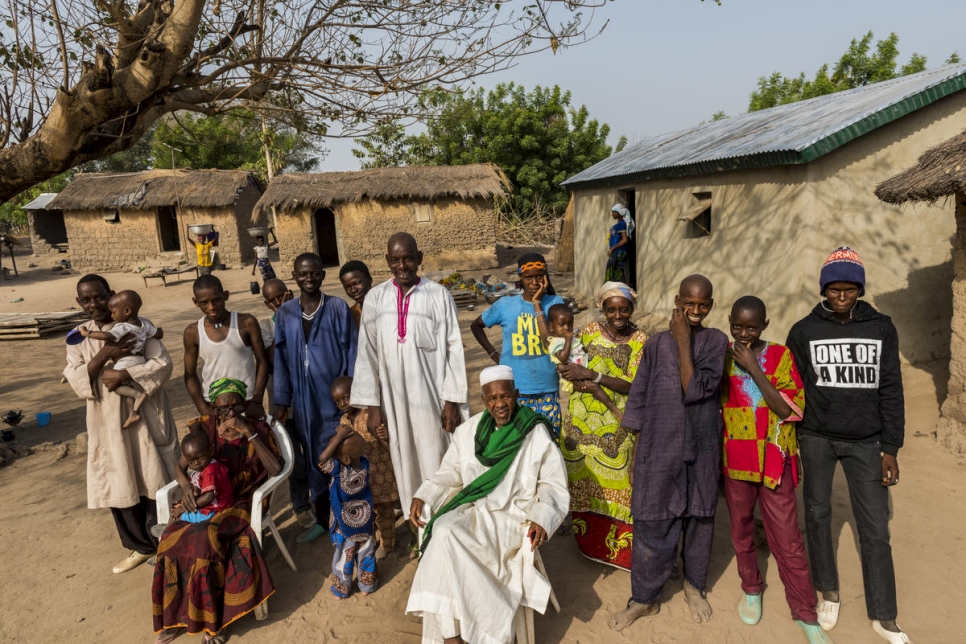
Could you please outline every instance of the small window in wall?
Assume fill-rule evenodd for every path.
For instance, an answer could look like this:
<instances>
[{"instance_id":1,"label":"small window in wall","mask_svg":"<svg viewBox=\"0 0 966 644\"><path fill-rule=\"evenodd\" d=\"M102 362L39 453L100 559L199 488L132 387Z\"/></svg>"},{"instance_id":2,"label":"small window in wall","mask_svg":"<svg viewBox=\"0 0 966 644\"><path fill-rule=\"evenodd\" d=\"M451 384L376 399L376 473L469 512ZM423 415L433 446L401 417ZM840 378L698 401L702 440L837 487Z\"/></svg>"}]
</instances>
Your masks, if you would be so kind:
<instances>
[{"instance_id":1,"label":"small window in wall","mask_svg":"<svg viewBox=\"0 0 966 644\"><path fill-rule=\"evenodd\" d=\"M416 203L412 205L416 223L431 223L433 218L433 205L430 203Z\"/></svg>"},{"instance_id":2,"label":"small window in wall","mask_svg":"<svg viewBox=\"0 0 966 644\"><path fill-rule=\"evenodd\" d=\"M682 215L678 217L678 221L686 222L687 226L685 237L690 239L695 238L710 237L712 229L712 192L696 192L691 194L691 205Z\"/></svg>"},{"instance_id":3,"label":"small window in wall","mask_svg":"<svg viewBox=\"0 0 966 644\"><path fill-rule=\"evenodd\" d=\"M110 212L105 213L104 218L105 222L111 223L113 224L120 223L120 215L118 210L108 211Z\"/></svg>"}]
</instances>

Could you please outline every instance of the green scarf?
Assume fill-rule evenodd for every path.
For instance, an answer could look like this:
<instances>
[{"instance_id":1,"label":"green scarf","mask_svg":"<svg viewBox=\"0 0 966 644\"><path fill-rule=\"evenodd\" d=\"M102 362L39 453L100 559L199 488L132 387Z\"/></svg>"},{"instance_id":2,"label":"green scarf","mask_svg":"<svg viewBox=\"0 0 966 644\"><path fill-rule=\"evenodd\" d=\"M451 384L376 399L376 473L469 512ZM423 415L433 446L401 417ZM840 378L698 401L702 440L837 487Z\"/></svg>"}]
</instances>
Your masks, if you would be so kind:
<instances>
[{"instance_id":1,"label":"green scarf","mask_svg":"<svg viewBox=\"0 0 966 644\"><path fill-rule=\"evenodd\" d=\"M518 406L508 424L497 428L495 420L488 410L484 412L478 424L475 439L475 454L480 463L490 468L467 485L435 514L425 527L421 550L425 551L431 537L433 524L441 516L453 509L467 503L471 503L486 496L494 490L503 479L517 455L525 439L537 424L542 423L548 428L552 425L547 418L524 406Z\"/></svg>"}]
</instances>

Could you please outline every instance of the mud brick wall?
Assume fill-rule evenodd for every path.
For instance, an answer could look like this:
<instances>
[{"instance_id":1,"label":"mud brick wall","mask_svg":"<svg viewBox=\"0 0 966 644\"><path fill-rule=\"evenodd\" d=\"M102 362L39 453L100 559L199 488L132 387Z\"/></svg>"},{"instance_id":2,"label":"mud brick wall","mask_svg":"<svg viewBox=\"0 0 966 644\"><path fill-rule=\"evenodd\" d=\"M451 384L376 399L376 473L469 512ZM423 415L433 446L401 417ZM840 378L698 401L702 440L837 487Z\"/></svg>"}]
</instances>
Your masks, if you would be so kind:
<instances>
[{"instance_id":1,"label":"mud brick wall","mask_svg":"<svg viewBox=\"0 0 966 644\"><path fill-rule=\"evenodd\" d=\"M941 408L941 415L937 428L937 440L952 452L960 454L966 453L966 193L960 193L955 196L956 206L955 214L957 226L953 244L954 279L952 285L953 303L950 369L950 373L947 397Z\"/></svg>"},{"instance_id":2,"label":"mud brick wall","mask_svg":"<svg viewBox=\"0 0 966 644\"><path fill-rule=\"evenodd\" d=\"M51 245L49 238L52 234L48 229L52 227L52 218L62 216L58 214L54 215L29 211L27 213L30 241L33 254L38 255L59 255L58 250Z\"/></svg>"},{"instance_id":3,"label":"mud brick wall","mask_svg":"<svg viewBox=\"0 0 966 644\"><path fill-rule=\"evenodd\" d=\"M399 200L386 202L368 200L357 203L334 205L340 263L352 260L365 261L375 273L385 271L386 242L393 233L404 231L413 234L424 256L425 270L442 271L472 270L496 267L497 216L491 200L476 200L442 199L434 202L412 202ZM279 239L281 263L287 267L301 252L316 252L313 216L315 208L305 208L293 211L276 212L276 233ZM416 221L427 217L430 221Z\"/></svg>"},{"instance_id":4,"label":"mud brick wall","mask_svg":"<svg viewBox=\"0 0 966 644\"><path fill-rule=\"evenodd\" d=\"M128 270L160 255L160 244L157 227L157 216L155 211L119 210L119 222L104 221L104 216L114 211L71 211L63 213L70 246L70 258L74 269L84 271Z\"/></svg>"}]
</instances>

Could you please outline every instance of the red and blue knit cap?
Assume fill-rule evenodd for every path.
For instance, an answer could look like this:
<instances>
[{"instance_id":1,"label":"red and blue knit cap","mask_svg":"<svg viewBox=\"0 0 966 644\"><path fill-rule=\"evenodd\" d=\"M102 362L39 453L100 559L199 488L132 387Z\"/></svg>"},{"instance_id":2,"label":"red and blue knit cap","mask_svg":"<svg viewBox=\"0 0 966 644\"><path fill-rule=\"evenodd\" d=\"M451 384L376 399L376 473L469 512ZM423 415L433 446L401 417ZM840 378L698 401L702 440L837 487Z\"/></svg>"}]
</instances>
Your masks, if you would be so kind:
<instances>
[{"instance_id":1,"label":"red and blue knit cap","mask_svg":"<svg viewBox=\"0 0 966 644\"><path fill-rule=\"evenodd\" d=\"M859 285L860 289L859 296L863 296L865 292L865 273L864 266L856 252L850 248L842 246L838 248L829 255L822 267L820 275L820 294L824 296L827 285L836 282L847 282Z\"/></svg>"}]
</instances>

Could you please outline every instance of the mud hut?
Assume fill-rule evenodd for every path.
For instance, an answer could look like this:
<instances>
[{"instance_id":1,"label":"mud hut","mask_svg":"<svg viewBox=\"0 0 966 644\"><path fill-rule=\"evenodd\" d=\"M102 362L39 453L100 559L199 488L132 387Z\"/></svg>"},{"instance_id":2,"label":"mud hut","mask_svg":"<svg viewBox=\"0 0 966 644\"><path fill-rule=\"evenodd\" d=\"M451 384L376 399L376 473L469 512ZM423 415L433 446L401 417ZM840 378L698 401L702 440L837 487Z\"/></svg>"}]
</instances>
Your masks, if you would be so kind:
<instances>
[{"instance_id":1,"label":"mud hut","mask_svg":"<svg viewBox=\"0 0 966 644\"><path fill-rule=\"evenodd\" d=\"M966 453L966 131L929 150L921 156L917 165L883 182L876 188L875 193L882 201L897 205L913 202L932 204L943 202L955 209L956 230L953 245L952 318L951 327L949 375L947 398L942 404L940 421L937 427L937 438L945 446L957 453Z\"/></svg>"},{"instance_id":2,"label":"mud hut","mask_svg":"<svg viewBox=\"0 0 966 644\"><path fill-rule=\"evenodd\" d=\"M385 270L385 243L394 232L407 231L414 235L424 256L424 267L428 270L470 270L496 267L497 201L507 193L508 182L502 171L492 163L460 166L397 167L348 172L283 174L274 178L256 206L257 216L273 218L282 265L286 265L302 252L316 252L327 266L336 266L351 260L362 260L375 270Z\"/></svg>"},{"instance_id":3,"label":"mud hut","mask_svg":"<svg viewBox=\"0 0 966 644\"><path fill-rule=\"evenodd\" d=\"M29 233L33 254L37 256L67 252L68 248L67 237L63 211L48 208L50 202L56 197L56 193L42 193L38 197L22 207L27 214Z\"/></svg>"},{"instance_id":4,"label":"mud hut","mask_svg":"<svg viewBox=\"0 0 966 644\"><path fill-rule=\"evenodd\" d=\"M220 237L215 261L236 269L252 261L254 241L247 233L247 227L264 225L264 219L253 214L253 207L265 189L256 176L248 171L192 170L151 170L146 172L114 174L90 173L77 175L45 208L62 212L73 266L81 270L125 270L148 264L177 264L183 259L190 263L196 261L194 248L187 238L186 226L193 224L213 224Z\"/></svg>"},{"instance_id":5,"label":"mud hut","mask_svg":"<svg viewBox=\"0 0 966 644\"><path fill-rule=\"evenodd\" d=\"M564 182L575 196L575 291L587 302L604 279L607 256L606 233L612 224L611 209L615 203L625 203L637 219L634 243L640 309L669 312L680 279L697 271L714 280L716 305L708 323L726 330L730 302L751 292L767 302L771 322L769 336L781 342L794 322L804 316L819 299L819 267L832 249L845 244L857 250L867 267L869 302L892 317L900 333L903 360L918 364L948 359L952 301L947 288L953 277L951 241L957 229L951 203L926 204L912 213L878 200L870 188L915 163L922 151L948 140L966 127L966 64L954 64L854 89L650 137L632 145Z\"/></svg>"}]
</instances>

